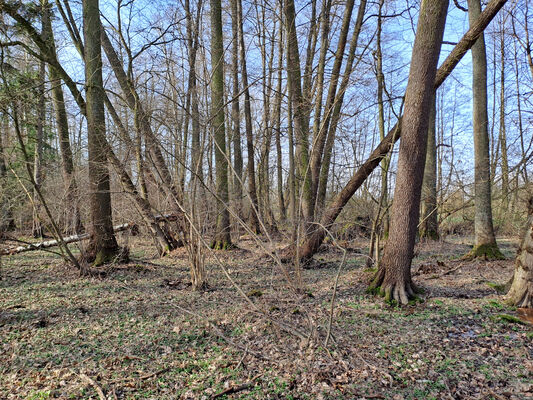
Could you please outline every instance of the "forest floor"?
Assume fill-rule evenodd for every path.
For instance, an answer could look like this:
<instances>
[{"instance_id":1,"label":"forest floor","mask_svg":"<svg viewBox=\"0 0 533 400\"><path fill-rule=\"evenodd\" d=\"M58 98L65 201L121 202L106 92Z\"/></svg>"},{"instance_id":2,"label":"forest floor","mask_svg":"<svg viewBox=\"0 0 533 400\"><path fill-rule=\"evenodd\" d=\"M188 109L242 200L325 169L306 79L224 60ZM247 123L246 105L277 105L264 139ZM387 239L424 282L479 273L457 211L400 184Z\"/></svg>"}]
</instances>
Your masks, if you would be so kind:
<instances>
[{"instance_id":1,"label":"forest floor","mask_svg":"<svg viewBox=\"0 0 533 400\"><path fill-rule=\"evenodd\" d=\"M313 268L302 270L303 291L299 295L290 290L282 272L250 241L239 241L239 249L217 252L237 284L241 286L253 304L245 300L228 281L211 256L208 260L210 289L202 293L193 293L188 285L187 255L182 249L165 258L155 260L151 248L138 237L132 246L131 263L110 268L104 277L81 277L51 253L31 252L2 258L0 275L0 399L192 399L229 398L262 399L533 399L533 327L514 318L518 311L505 305L497 287L512 277L515 242L501 239L500 244L509 260L463 262L458 258L469 250L467 238L417 245L417 256L413 263L414 282L424 290L423 301L401 308L393 307L365 292L373 271L365 268L366 242L353 242L339 278L329 345L324 345L330 312L333 288L342 253L331 246L317 255Z\"/></svg>"}]
</instances>

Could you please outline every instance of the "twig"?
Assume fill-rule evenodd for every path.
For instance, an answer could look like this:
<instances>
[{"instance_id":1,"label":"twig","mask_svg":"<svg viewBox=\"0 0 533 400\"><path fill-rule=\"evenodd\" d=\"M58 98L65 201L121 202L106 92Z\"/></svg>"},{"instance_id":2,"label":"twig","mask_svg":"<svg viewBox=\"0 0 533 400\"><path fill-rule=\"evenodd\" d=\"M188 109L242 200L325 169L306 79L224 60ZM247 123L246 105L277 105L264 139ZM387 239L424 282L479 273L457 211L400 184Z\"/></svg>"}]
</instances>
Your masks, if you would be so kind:
<instances>
[{"instance_id":1,"label":"twig","mask_svg":"<svg viewBox=\"0 0 533 400\"><path fill-rule=\"evenodd\" d=\"M90 385L93 386L96 391L98 395L100 400L106 400L105 394L104 393L102 389L96 382L86 375L82 373L78 375Z\"/></svg>"},{"instance_id":2,"label":"twig","mask_svg":"<svg viewBox=\"0 0 533 400\"><path fill-rule=\"evenodd\" d=\"M339 277L342 269L345 263L347 253L346 249L342 249L343 251L343 257L336 274L333 292L332 294L330 310L326 336L324 345L327 349L331 333L331 329L333 320L334 308L335 299L337 290Z\"/></svg>"},{"instance_id":3,"label":"twig","mask_svg":"<svg viewBox=\"0 0 533 400\"><path fill-rule=\"evenodd\" d=\"M142 380L151 378L166 372L170 370L172 366L168 366L166 367L161 369L157 371L136 377L130 377L113 380L108 383L116 383L123 382L131 380Z\"/></svg>"},{"instance_id":4,"label":"twig","mask_svg":"<svg viewBox=\"0 0 533 400\"><path fill-rule=\"evenodd\" d=\"M430 279L436 279L440 278L444 276L452 273L464 266L463 262L456 267L446 271L438 275L433 275L435 276L430 277Z\"/></svg>"},{"instance_id":5,"label":"twig","mask_svg":"<svg viewBox=\"0 0 533 400\"><path fill-rule=\"evenodd\" d=\"M246 346L246 350L243 355L234 369L235 370L237 370L243 363L244 359L248 353L248 346Z\"/></svg>"},{"instance_id":6,"label":"twig","mask_svg":"<svg viewBox=\"0 0 533 400\"><path fill-rule=\"evenodd\" d=\"M243 384L236 386L232 386L212 396L211 399L215 399L221 397L225 395L236 393L240 391L245 390L253 386L256 380L264 374L261 373L252 378L251 380Z\"/></svg>"}]
</instances>

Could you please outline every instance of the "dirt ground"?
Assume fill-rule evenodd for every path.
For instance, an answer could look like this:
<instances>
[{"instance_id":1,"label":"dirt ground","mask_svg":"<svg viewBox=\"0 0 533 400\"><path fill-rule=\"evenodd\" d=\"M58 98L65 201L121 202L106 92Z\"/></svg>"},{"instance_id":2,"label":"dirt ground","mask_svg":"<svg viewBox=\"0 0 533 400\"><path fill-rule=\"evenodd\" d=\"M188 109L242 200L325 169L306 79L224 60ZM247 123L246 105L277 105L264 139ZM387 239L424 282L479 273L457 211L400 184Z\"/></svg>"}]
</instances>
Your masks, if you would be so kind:
<instances>
[{"instance_id":1,"label":"dirt ground","mask_svg":"<svg viewBox=\"0 0 533 400\"><path fill-rule=\"evenodd\" d=\"M511 241L499 241L509 260L463 262L458 257L468 251L468 239L418 245L413 267L414 282L423 289L422 300L404 308L391 307L366 292L366 285L373 272L365 268L365 243L350 243L350 250L339 277L329 343L325 346L334 284L342 253L331 246L317 255L314 266L301 272L302 292L293 292L278 265L261 255L259 247L250 241L239 241L239 249L217 253L251 302L245 300L225 277L211 255L208 259L210 290L200 294L189 289L186 253L182 249L164 259L154 259L149 243L136 238L129 264L109 268L103 277L82 278L55 255L38 251L2 258L0 288L0 399L199 399L220 398L269 399L533 399L533 330L531 324L519 322L516 310L505 305L497 289L511 277L515 244ZM297 272L290 270L290 277L297 282Z\"/></svg>"}]
</instances>

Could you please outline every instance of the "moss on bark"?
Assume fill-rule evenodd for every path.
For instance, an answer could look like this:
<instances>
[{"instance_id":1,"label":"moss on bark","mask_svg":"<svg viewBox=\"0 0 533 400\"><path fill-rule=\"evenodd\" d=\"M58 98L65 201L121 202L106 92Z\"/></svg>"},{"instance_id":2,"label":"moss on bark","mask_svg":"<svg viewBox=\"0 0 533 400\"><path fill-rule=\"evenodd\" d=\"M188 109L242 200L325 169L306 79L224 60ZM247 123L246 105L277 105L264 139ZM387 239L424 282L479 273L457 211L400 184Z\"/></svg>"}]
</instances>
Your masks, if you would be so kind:
<instances>
[{"instance_id":1,"label":"moss on bark","mask_svg":"<svg viewBox=\"0 0 533 400\"><path fill-rule=\"evenodd\" d=\"M492 243L490 244L485 244L474 246L472 250L463 257L464 260L472 260L478 258L482 258L486 260L501 260L505 259L505 257L498 247L496 243Z\"/></svg>"}]
</instances>

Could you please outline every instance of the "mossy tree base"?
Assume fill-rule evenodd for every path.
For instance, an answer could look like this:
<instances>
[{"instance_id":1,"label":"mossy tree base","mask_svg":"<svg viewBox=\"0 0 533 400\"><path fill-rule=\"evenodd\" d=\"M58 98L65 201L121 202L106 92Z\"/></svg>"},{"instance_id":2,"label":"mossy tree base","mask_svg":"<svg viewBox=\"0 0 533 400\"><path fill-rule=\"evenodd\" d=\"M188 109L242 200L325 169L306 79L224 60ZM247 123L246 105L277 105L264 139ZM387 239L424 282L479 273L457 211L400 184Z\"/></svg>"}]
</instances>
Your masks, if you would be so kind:
<instances>
[{"instance_id":1,"label":"mossy tree base","mask_svg":"<svg viewBox=\"0 0 533 400\"><path fill-rule=\"evenodd\" d=\"M214 240L211 244L211 248L215 250L230 250L235 248L236 247L231 241L223 240Z\"/></svg>"},{"instance_id":2,"label":"mossy tree base","mask_svg":"<svg viewBox=\"0 0 533 400\"><path fill-rule=\"evenodd\" d=\"M503 254L499 249L496 243L486 244L475 246L470 252L463 256L463 260L472 260L480 258L487 260L503 260L506 258Z\"/></svg>"},{"instance_id":3,"label":"mossy tree base","mask_svg":"<svg viewBox=\"0 0 533 400\"><path fill-rule=\"evenodd\" d=\"M129 261L129 250L126 248L117 247L108 248L104 247L97 250L95 249L89 249L86 253L84 257L84 261L90 264L94 267L112 263L124 263Z\"/></svg>"},{"instance_id":4,"label":"mossy tree base","mask_svg":"<svg viewBox=\"0 0 533 400\"><path fill-rule=\"evenodd\" d=\"M408 305L411 300L415 300L417 298L416 294L418 290L409 277L405 277L401 275L388 274L384 268L380 268L374 276L366 292L383 297L386 303L393 305Z\"/></svg>"}]
</instances>

